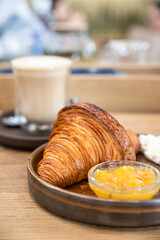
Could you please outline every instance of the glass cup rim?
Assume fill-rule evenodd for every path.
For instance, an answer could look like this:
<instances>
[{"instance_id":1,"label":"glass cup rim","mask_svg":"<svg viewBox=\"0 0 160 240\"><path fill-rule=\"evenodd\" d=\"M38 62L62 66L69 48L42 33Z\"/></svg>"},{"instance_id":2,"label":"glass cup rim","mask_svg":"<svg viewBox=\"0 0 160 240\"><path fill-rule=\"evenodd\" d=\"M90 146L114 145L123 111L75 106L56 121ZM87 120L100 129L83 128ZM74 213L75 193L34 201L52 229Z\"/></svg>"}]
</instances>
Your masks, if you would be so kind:
<instances>
[{"instance_id":1,"label":"glass cup rim","mask_svg":"<svg viewBox=\"0 0 160 240\"><path fill-rule=\"evenodd\" d=\"M113 161L108 161L101 163L98 164L91 168L88 173L88 177L89 181L90 181L97 186L105 188L108 190L116 191L116 192L120 191L124 191L124 195L126 190L126 192L130 192L136 191L139 192L144 190L145 191L149 190L154 187L160 183L160 173L158 169L148 164L139 162L138 161L120 160L111 160ZM101 167L109 162L109 166L115 165L115 163L122 163L125 167L125 165L133 163L131 164L135 165L136 164L140 166L146 167L152 169L155 174L157 174L157 175L154 182L143 187L129 188L119 187L115 187L105 184L101 183L95 179L94 174L96 170L101 169L98 167ZM127 194L129 193L125 193Z\"/></svg>"},{"instance_id":2,"label":"glass cup rim","mask_svg":"<svg viewBox=\"0 0 160 240\"><path fill-rule=\"evenodd\" d=\"M41 56L29 56L16 58L11 60L11 65L13 69L20 71L51 71L59 69L66 69L71 67L73 62L71 59L59 56L49 56L43 55ZM46 64L42 64L42 62L39 66L35 64L28 64L28 67L27 64L29 61L33 61L35 62L39 60ZM48 64L45 63L45 61L48 61Z\"/></svg>"}]
</instances>

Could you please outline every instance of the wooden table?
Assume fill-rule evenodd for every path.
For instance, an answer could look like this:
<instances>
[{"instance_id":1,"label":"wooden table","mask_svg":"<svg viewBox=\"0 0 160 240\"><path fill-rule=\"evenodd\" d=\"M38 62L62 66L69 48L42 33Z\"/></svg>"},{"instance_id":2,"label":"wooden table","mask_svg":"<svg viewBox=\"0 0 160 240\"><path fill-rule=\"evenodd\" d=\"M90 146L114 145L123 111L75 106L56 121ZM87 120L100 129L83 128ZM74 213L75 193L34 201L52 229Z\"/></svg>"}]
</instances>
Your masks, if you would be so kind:
<instances>
[{"instance_id":1,"label":"wooden table","mask_svg":"<svg viewBox=\"0 0 160 240\"><path fill-rule=\"evenodd\" d=\"M121 240L119 239L128 240L153 240L160 239L160 227L133 229L127 229L109 228L90 225L85 224L73 221L56 215L39 206L31 197L28 191L26 168L26 162L30 152L19 151L14 149L10 149L6 147L0 146L0 240L48 240L52 239L61 240L63 239L68 240L78 240L82 239L87 240L104 240ZM133 129L136 132L151 133L160 135L160 114L140 114L118 113L113 115L127 128Z\"/></svg>"}]
</instances>

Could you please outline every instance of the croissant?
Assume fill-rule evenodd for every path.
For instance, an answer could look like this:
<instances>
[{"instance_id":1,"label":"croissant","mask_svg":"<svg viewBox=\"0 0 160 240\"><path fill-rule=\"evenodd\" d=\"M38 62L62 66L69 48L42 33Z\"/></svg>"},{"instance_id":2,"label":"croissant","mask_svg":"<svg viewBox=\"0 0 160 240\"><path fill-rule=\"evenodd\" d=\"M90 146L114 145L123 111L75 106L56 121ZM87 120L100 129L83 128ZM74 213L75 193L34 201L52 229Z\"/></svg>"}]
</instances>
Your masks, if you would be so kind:
<instances>
[{"instance_id":1,"label":"croissant","mask_svg":"<svg viewBox=\"0 0 160 240\"><path fill-rule=\"evenodd\" d=\"M73 104L62 109L58 114L57 121L53 124L53 129L50 135L49 142L44 149L43 158L39 163L37 168L37 172L42 179L56 186L63 187L76 183L86 178L90 168L99 163L109 160L136 160L135 147L126 131L113 116L96 106L88 103L82 103L80 104ZM132 136L133 140L137 137Z\"/></svg>"}]
</instances>

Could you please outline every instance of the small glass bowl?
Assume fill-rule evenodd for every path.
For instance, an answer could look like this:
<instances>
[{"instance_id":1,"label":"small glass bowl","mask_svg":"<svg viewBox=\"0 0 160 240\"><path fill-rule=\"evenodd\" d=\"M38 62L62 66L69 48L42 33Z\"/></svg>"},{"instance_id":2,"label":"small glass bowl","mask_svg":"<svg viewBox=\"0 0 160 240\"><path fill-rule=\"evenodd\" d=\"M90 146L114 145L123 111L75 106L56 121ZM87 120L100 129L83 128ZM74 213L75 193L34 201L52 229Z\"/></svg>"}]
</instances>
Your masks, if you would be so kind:
<instances>
[{"instance_id":1,"label":"small glass bowl","mask_svg":"<svg viewBox=\"0 0 160 240\"><path fill-rule=\"evenodd\" d=\"M113 161L109 161L101 163L91 168L89 172L88 173L88 179L90 188L93 190L98 197L109 199L124 200L146 200L150 199L159 191L160 185L160 174L158 170L150 165L134 161L117 160ZM152 170L155 180L152 184L147 185L143 187L133 188L127 188L115 187L111 186L101 183L95 179L95 174L97 170L102 170L113 169L118 167L122 167L123 166L130 166L142 169Z\"/></svg>"}]
</instances>

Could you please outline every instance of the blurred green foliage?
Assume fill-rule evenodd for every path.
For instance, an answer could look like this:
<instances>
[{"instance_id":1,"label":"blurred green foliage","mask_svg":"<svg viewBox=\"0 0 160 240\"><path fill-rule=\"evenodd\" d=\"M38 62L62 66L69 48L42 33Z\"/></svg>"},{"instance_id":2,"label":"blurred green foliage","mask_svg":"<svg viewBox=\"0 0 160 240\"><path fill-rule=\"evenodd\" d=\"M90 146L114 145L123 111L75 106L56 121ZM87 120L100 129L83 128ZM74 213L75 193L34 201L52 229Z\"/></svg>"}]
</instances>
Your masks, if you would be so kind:
<instances>
[{"instance_id":1,"label":"blurred green foliage","mask_svg":"<svg viewBox=\"0 0 160 240\"><path fill-rule=\"evenodd\" d=\"M79 10L85 13L87 17L89 26L89 33L93 36L102 36L105 40L113 38L119 38L124 37L129 28L133 25L138 24L145 24L147 5L148 7L148 0L69 0L72 10Z\"/></svg>"}]
</instances>

